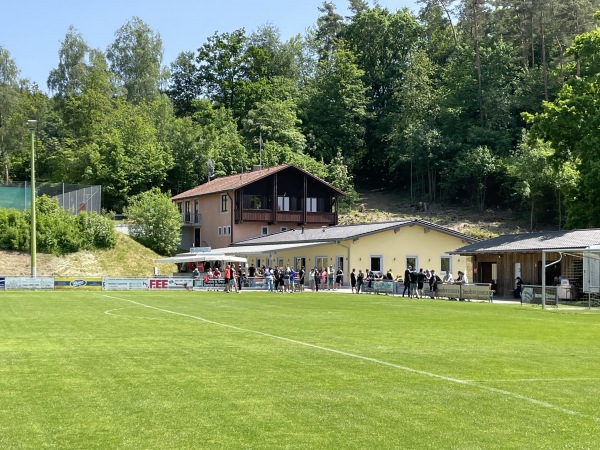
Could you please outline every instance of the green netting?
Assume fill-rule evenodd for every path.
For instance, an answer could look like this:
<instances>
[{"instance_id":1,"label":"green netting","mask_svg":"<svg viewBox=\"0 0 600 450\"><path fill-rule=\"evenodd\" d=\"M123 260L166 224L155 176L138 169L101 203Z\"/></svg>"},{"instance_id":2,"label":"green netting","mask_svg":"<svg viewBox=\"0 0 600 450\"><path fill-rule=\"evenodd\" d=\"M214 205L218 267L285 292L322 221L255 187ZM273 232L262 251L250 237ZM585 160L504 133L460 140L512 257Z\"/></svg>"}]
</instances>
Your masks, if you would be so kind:
<instances>
[{"instance_id":1,"label":"green netting","mask_svg":"<svg viewBox=\"0 0 600 450\"><path fill-rule=\"evenodd\" d=\"M29 187L0 186L0 208L12 208L20 210L25 210L30 208L31 202L31 191Z\"/></svg>"},{"instance_id":2,"label":"green netting","mask_svg":"<svg viewBox=\"0 0 600 450\"><path fill-rule=\"evenodd\" d=\"M82 211L101 213L101 187L96 185L80 185L57 183L51 183L41 182L36 185L36 197L46 195L57 199L59 203L64 209L76 214ZM24 211L29 209L31 204L31 185L27 182L15 182L8 185L0 186L0 208L13 208Z\"/></svg>"}]
</instances>

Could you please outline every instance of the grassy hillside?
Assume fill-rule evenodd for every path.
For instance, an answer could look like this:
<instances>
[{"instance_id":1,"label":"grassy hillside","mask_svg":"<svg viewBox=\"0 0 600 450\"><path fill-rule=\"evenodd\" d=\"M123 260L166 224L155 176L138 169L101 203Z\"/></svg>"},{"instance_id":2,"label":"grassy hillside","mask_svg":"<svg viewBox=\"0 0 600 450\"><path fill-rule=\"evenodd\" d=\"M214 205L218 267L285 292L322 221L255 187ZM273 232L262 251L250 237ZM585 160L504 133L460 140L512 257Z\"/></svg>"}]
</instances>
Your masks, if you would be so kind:
<instances>
[{"instance_id":1,"label":"grassy hillside","mask_svg":"<svg viewBox=\"0 0 600 450\"><path fill-rule=\"evenodd\" d=\"M125 234L117 233L117 246L111 250L85 251L59 257L45 254L37 253L37 276L78 276L82 275L93 276L148 276L153 274L153 269L156 265L160 274L169 274L176 271L176 266L172 264L155 264L155 259L160 256L136 242ZM0 275L25 276L30 275L30 257L29 253L0 251Z\"/></svg>"}]
</instances>

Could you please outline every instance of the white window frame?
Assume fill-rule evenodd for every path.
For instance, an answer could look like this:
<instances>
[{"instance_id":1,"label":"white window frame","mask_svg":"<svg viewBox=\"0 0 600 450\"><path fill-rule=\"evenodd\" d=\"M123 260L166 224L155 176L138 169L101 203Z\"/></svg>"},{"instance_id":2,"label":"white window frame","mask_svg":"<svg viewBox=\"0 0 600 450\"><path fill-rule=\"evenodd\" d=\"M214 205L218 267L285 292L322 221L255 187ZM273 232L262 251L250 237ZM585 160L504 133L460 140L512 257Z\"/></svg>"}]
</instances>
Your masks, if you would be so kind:
<instances>
[{"instance_id":1,"label":"white window frame","mask_svg":"<svg viewBox=\"0 0 600 450\"><path fill-rule=\"evenodd\" d=\"M269 234L269 230L268 226L261 226L261 237L264 236L268 236Z\"/></svg>"},{"instance_id":2,"label":"white window frame","mask_svg":"<svg viewBox=\"0 0 600 450\"><path fill-rule=\"evenodd\" d=\"M372 266L372 261L375 257L375 259L379 259L380 265L380 269L376 271L379 272L384 272L384 264L383 266L384 260L383 255L379 254L369 255L369 270L373 271L374 270Z\"/></svg>"},{"instance_id":3,"label":"white window frame","mask_svg":"<svg viewBox=\"0 0 600 450\"><path fill-rule=\"evenodd\" d=\"M445 275L447 272L452 273L452 257L449 255L441 255L440 258L440 273ZM444 271L442 268L442 260L443 260L446 259L449 261L448 264L448 271Z\"/></svg>"},{"instance_id":4,"label":"white window frame","mask_svg":"<svg viewBox=\"0 0 600 450\"><path fill-rule=\"evenodd\" d=\"M223 234L223 227L219 226L218 229L218 236L222 236Z\"/></svg>"},{"instance_id":5,"label":"white window frame","mask_svg":"<svg viewBox=\"0 0 600 450\"><path fill-rule=\"evenodd\" d=\"M280 227L280 232L284 232L288 230L288 228L286 227Z\"/></svg>"},{"instance_id":6,"label":"white window frame","mask_svg":"<svg viewBox=\"0 0 600 450\"><path fill-rule=\"evenodd\" d=\"M318 210L317 203L317 198L315 197L309 197L307 198L306 199L306 211L309 212L317 212Z\"/></svg>"},{"instance_id":7,"label":"white window frame","mask_svg":"<svg viewBox=\"0 0 600 450\"><path fill-rule=\"evenodd\" d=\"M324 268L328 268L329 264L329 260L327 256L316 256L315 259L315 267L316 267L321 270ZM319 267L319 262L321 262L322 267ZM324 260L324 265L323 263Z\"/></svg>"},{"instance_id":8,"label":"white window frame","mask_svg":"<svg viewBox=\"0 0 600 450\"><path fill-rule=\"evenodd\" d=\"M415 260L415 262L413 266L412 267L413 270L419 270L419 259L418 255L406 255L405 260L405 268L407 268L409 264L407 260L410 258Z\"/></svg>"},{"instance_id":9,"label":"white window frame","mask_svg":"<svg viewBox=\"0 0 600 450\"><path fill-rule=\"evenodd\" d=\"M277 207L278 211L290 211L290 197L286 196L278 196L277 199Z\"/></svg>"}]
</instances>

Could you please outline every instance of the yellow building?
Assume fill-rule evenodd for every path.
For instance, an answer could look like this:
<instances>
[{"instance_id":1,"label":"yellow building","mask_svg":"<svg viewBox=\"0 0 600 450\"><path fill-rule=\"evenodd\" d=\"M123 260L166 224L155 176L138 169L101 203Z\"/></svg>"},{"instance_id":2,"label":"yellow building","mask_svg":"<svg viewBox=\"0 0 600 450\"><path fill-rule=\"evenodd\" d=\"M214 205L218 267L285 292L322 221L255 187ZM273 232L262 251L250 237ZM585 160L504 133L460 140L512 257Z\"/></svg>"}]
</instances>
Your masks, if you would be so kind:
<instances>
[{"instance_id":1,"label":"yellow building","mask_svg":"<svg viewBox=\"0 0 600 450\"><path fill-rule=\"evenodd\" d=\"M466 256L448 254L453 250L479 240L446 227L418 219L389 222L334 226L315 229L299 228L239 242L213 251L228 254L245 255L248 259L248 265L256 267L280 267L289 265L298 270L303 266L307 269L333 266L336 272L340 267L344 273L344 282L347 284L351 270L367 270L385 273L391 269L394 275L402 275L409 264L413 268L434 269L440 276L449 271L454 275L460 270L469 274Z\"/></svg>"}]
</instances>

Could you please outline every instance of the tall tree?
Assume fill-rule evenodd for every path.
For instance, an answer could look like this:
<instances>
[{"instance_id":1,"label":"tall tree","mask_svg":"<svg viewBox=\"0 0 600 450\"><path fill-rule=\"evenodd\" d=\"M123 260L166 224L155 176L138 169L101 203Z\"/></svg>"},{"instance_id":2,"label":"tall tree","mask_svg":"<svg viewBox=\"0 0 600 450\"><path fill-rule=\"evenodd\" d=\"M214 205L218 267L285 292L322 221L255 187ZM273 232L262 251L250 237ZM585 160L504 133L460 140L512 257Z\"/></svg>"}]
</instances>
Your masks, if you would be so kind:
<instances>
[{"instance_id":1,"label":"tall tree","mask_svg":"<svg viewBox=\"0 0 600 450\"><path fill-rule=\"evenodd\" d=\"M51 70L48 79L48 86L51 91L54 91L59 98L75 95L81 92L83 80L86 74L87 69L86 58L90 49L80 33L73 27L71 26L61 45L59 52L59 63L57 68Z\"/></svg>"},{"instance_id":2,"label":"tall tree","mask_svg":"<svg viewBox=\"0 0 600 450\"><path fill-rule=\"evenodd\" d=\"M343 17L335 11L335 5L329 1L324 1L321 7L317 8L322 15L317 19L317 23L315 37L318 48L319 60L327 59L333 53L336 48L336 42L342 39L345 26Z\"/></svg>"},{"instance_id":3,"label":"tall tree","mask_svg":"<svg viewBox=\"0 0 600 450\"><path fill-rule=\"evenodd\" d=\"M346 163L352 168L357 165L364 152L365 147L364 138L367 101L366 92L362 79L364 72L357 67L356 59L350 51L341 47L332 53L329 59L324 59L318 63L316 75L306 102L303 113L305 133L310 136L310 153L318 159L322 158L327 164L335 157L339 149Z\"/></svg>"},{"instance_id":4,"label":"tall tree","mask_svg":"<svg viewBox=\"0 0 600 450\"><path fill-rule=\"evenodd\" d=\"M528 118L533 124L532 130L535 136L550 142L555 150L557 159L561 162L573 162L579 173L577 188L571 192L572 201L567 203L567 227L600 227L600 205L597 200L600 195L600 167L597 162L600 145L597 131L600 126L600 111L597 100L600 90L600 81L597 74L600 68L600 27L596 30L577 36L573 44L567 52L567 56L573 56L580 64L580 77L573 77L564 85L554 101L544 103L542 112ZM600 17L597 12L596 17Z\"/></svg>"},{"instance_id":5,"label":"tall tree","mask_svg":"<svg viewBox=\"0 0 600 450\"><path fill-rule=\"evenodd\" d=\"M367 91L367 117L365 131L366 152L361 163L361 172L364 178L376 180L379 185L382 181L390 182L390 172L383 157L387 144L386 140L391 131L394 115L399 112L397 100L394 96L395 91L402 88L403 76L408 64L410 53L416 49L420 43L421 28L414 17L406 9L392 13L388 9L377 6L371 9L354 15L345 30L344 36L348 44L348 48L356 57L356 64L364 73L362 79Z\"/></svg>"},{"instance_id":6,"label":"tall tree","mask_svg":"<svg viewBox=\"0 0 600 450\"><path fill-rule=\"evenodd\" d=\"M207 42L200 47L196 58L197 68L197 82L201 92L217 105L222 106L234 112L234 116L238 118L243 115L239 111L239 105L242 100L241 91L248 78L249 57L247 51L247 37L243 28L230 33L215 34L209 37Z\"/></svg>"},{"instance_id":7,"label":"tall tree","mask_svg":"<svg viewBox=\"0 0 600 450\"><path fill-rule=\"evenodd\" d=\"M167 92L174 105L175 113L180 117L193 115L192 102L200 97L201 91L197 81L197 69L193 52L181 52L171 66L171 72L169 88Z\"/></svg>"},{"instance_id":8,"label":"tall tree","mask_svg":"<svg viewBox=\"0 0 600 450\"><path fill-rule=\"evenodd\" d=\"M159 33L155 33L141 18L134 17L115 32L115 41L108 47L107 56L110 65L110 69L115 76L118 86L122 87L127 100L136 103L146 100L153 100L159 93L159 88L165 76L162 66L163 52L162 40Z\"/></svg>"},{"instance_id":9,"label":"tall tree","mask_svg":"<svg viewBox=\"0 0 600 450\"><path fill-rule=\"evenodd\" d=\"M15 127L16 123L13 119L16 113L15 109L19 98L19 88L18 79L19 71L15 62L11 57L9 51L0 45L0 162L2 169L0 178L3 183L8 183L10 176L9 167L10 169L9 154L18 141L19 130L22 127Z\"/></svg>"}]
</instances>

